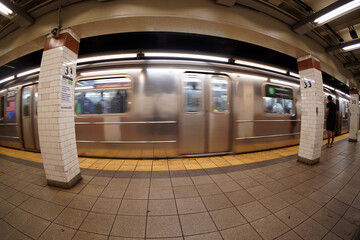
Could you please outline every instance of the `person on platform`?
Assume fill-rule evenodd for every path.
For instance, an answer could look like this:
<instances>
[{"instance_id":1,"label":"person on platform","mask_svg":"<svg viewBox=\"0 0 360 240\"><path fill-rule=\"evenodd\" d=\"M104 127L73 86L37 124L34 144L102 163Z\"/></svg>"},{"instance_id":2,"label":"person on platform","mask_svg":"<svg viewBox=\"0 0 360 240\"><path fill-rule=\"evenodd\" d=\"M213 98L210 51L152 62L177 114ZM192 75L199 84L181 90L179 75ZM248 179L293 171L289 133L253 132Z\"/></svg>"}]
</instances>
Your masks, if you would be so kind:
<instances>
[{"instance_id":1,"label":"person on platform","mask_svg":"<svg viewBox=\"0 0 360 240\"><path fill-rule=\"evenodd\" d=\"M329 95L327 98L328 102L326 108L326 129L328 134L327 143L327 147L332 147L333 145L335 135L336 119L336 106L334 102L332 100L332 96ZM331 139L331 144L330 141L330 137Z\"/></svg>"}]
</instances>

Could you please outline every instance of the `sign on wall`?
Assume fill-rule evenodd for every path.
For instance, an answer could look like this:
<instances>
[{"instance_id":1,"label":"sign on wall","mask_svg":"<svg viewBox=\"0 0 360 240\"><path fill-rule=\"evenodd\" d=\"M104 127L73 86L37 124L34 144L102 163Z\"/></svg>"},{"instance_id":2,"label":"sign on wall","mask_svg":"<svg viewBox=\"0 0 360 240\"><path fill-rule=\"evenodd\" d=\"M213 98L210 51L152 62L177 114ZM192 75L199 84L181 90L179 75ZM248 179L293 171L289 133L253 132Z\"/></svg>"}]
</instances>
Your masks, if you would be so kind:
<instances>
[{"instance_id":1,"label":"sign on wall","mask_svg":"<svg viewBox=\"0 0 360 240\"><path fill-rule=\"evenodd\" d=\"M62 72L62 76L61 95L61 109L73 109L73 104L74 80L75 70L74 66L63 64Z\"/></svg>"}]
</instances>

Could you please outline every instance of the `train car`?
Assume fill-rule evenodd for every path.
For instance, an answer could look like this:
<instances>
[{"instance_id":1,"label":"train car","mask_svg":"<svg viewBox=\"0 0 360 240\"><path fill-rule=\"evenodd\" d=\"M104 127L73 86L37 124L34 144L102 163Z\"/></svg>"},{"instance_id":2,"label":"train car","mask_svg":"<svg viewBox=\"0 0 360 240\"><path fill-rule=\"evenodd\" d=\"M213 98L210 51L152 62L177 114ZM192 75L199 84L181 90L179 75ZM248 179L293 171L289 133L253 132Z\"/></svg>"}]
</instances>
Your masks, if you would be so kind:
<instances>
[{"instance_id":1,"label":"train car","mask_svg":"<svg viewBox=\"0 0 360 240\"><path fill-rule=\"evenodd\" d=\"M261 69L232 64L195 60L165 59L142 59L105 62L79 65L77 69L77 80L75 88L75 126L78 152L80 156L88 156L118 158L167 158L200 155L227 154L262 150L298 144L300 135L301 104L300 100L299 79L291 76ZM22 78L18 78L0 88L1 109L0 128L0 145L39 152L40 148L37 132L37 88L38 74Z\"/></svg>"}]
</instances>

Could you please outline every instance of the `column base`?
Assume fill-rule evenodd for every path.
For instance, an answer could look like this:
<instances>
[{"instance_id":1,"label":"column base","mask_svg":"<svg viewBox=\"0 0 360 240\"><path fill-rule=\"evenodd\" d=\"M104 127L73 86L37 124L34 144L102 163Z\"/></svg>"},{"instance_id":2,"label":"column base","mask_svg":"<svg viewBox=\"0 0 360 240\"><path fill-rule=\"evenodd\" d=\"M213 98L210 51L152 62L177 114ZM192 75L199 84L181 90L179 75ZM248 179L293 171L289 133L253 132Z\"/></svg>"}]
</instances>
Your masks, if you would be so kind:
<instances>
[{"instance_id":1,"label":"column base","mask_svg":"<svg viewBox=\"0 0 360 240\"><path fill-rule=\"evenodd\" d=\"M349 138L349 142L357 142L357 139Z\"/></svg>"},{"instance_id":2,"label":"column base","mask_svg":"<svg viewBox=\"0 0 360 240\"><path fill-rule=\"evenodd\" d=\"M308 165L314 165L320 162L320 157L312 160L302 157L298 156L297 161Z\"/></svg>"},{"instance_id":3,"label":"column base","mask_svg":"<svg viewBox=\"0 0 360 240\"><path fill-rule=\"evenodd\" d=\"M47 184L53 186L68 189L73 187L74 186L82 179L81 174L82 173L78 173L75 177L68 182L63 182L51 180L47 180Z\"/></svg>"}]
</instances>

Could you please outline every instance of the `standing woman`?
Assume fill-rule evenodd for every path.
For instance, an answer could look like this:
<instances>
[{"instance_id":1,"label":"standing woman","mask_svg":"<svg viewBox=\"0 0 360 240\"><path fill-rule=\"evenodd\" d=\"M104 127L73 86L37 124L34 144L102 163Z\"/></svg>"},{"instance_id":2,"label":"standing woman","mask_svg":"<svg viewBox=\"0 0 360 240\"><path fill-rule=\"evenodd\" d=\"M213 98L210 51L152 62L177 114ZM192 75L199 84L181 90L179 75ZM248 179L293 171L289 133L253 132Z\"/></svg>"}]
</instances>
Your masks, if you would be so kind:
<instances>
[{"instance_id":1,"label":"standing woman","mask_svg":"<svg viewBox=\"0 0 360 240\"><path fill-rule=\"evenodd\" d=\"M336 106L334 102L333 103L332 98L329 94L327 98L328 102L326 108L326 129L328 134L328 138L327 147L332 147L333 145L335 135L336 117ZM331 144L330 141L330 137L331 139Z\"/></svg>"}]
</instances>

